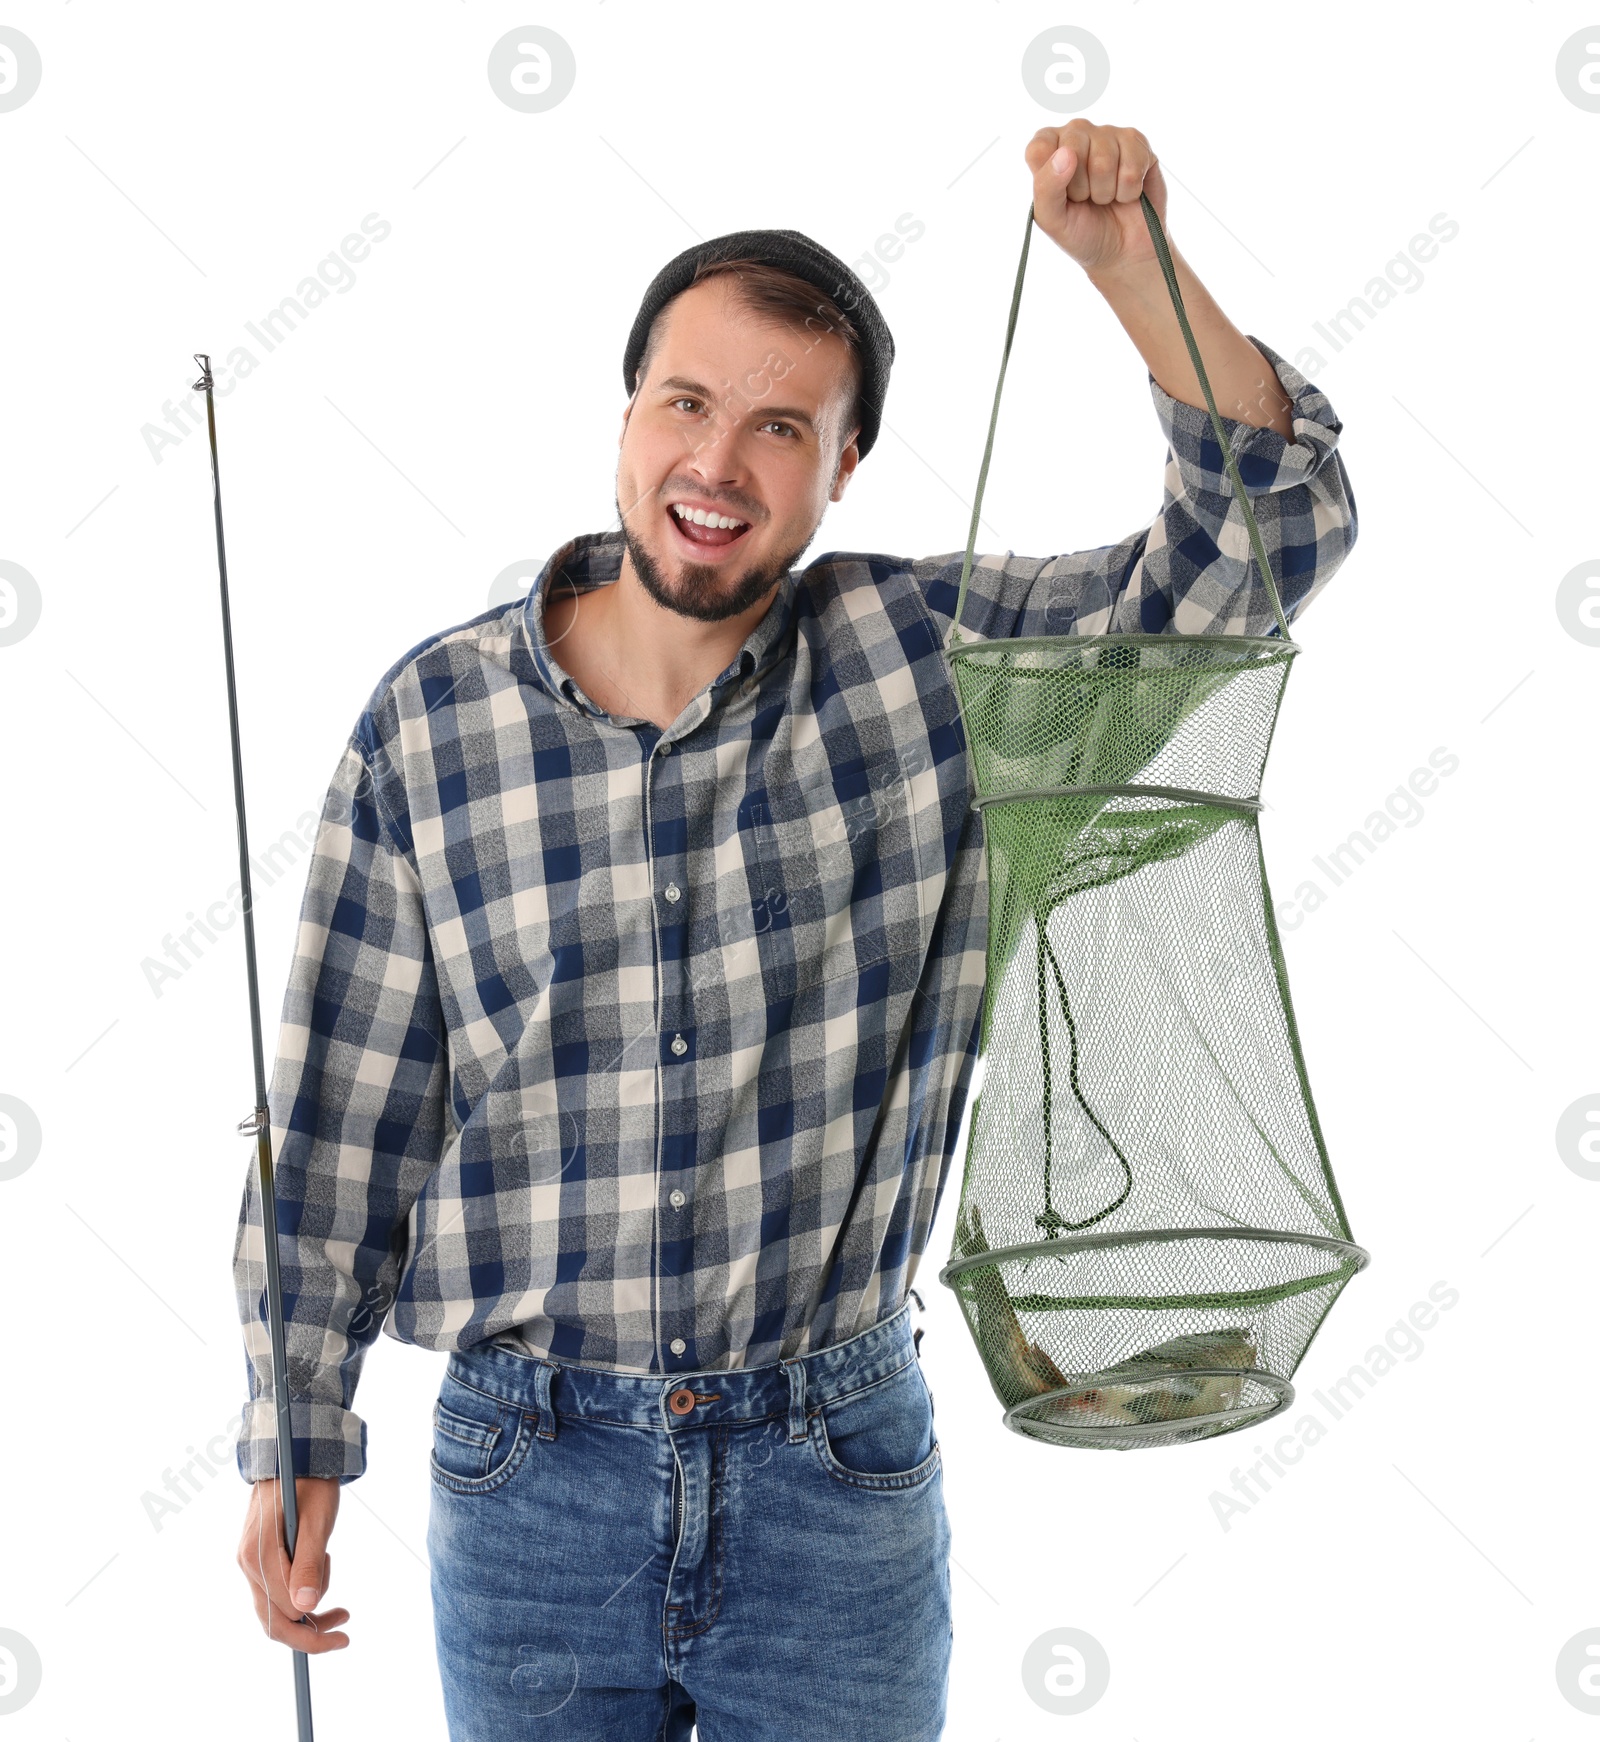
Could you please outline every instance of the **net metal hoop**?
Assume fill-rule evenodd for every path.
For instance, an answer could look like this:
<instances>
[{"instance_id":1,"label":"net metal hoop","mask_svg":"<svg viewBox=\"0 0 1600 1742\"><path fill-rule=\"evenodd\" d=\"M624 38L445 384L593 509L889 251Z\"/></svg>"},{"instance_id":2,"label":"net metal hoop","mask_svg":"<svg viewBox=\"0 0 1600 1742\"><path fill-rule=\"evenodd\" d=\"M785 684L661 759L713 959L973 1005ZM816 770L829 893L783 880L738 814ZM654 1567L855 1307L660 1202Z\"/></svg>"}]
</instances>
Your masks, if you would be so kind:
<instances>
[{"instance_id":1,"label":"net metal hoop","mask_svg":"<svg viewBox=\"0 0 1600 1742\"><path fill-rule=\"evenodd\" d=\"M979 797L968 808L978 812L988 806L1046 798L1096 796L1160 797L1193 804L1211 805L1253 813L1263 808L1260 800L1234 797L1172 786L1124 784L1120 785L1073 785L1034 787Z\"/></svg>"},{"instance_id":2,"label":"net metal hoop","mask_svg":"<svg viewBox=\"0 0 1600 1742\"><path fill-rule=\"evenodd\" d=\"M1147 645L1153 637L1149 634L1117 632L1092 635L1059 635L964 641L950 651L948 657L952 660L978 660L986 653L994 655L1019 649L1089 649L1108 644ZM1254 649L1269 655L1293 655L1303 650L1299 643L1276 636L1225 635L1214 633L1187 634L1161 631L1159 637L1162 647L1176 647L1184 645L1215 646L1231 649Z\"/></svg>"},{"instance_id":3,"label":"net metal hoop","mask_svg":"<svg viewBox=\"0 0 1600 1742\"><path fill-rule=\"evenodd\" d=\"M953 1287L956 1277L967 1271L1012 1260L1062 1256L1080 1250L1194 1239L1233 1239L1301 1245L1342 1254L1345 1262L1332 1273L1279 1286L1295 1290L1319 1286L1346 1269L1352 1276L1370 1261L1370 1251L1348 1240L1313 1233L1231 1226L1166 1229L1132 1229L1096 1234L1069 1234L1042 1241L1024 1243L968 1255L948 1261L938 1273L940 1282ZM1251 1298L1262 1291L1229 1291Z\"/></svg>"}]
</instances>

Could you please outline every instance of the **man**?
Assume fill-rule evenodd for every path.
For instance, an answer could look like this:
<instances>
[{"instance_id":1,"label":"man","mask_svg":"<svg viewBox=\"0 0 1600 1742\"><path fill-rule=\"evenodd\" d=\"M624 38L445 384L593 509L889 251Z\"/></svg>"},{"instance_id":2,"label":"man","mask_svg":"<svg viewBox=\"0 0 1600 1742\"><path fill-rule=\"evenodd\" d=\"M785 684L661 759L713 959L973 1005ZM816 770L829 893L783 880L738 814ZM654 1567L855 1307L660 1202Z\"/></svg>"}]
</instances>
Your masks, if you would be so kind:
<instances>
[{"instance_id":1,"label":"man","mask_svg":"<svg viewBox=\"0 0 1600 1742\"><path fill-rule=\"evenodd\" d=\"M947 1524L931 1402L909 1326L909 1289L939 1203L975 1057L984 973L985 877L964 741L945 657L962 558L834 554L794 567L875 440L894 345L855 275L804 236L767 230L716 239L670 262L648 291L627 347L616 531L578 537L555 553L528 594L413 647L378 683L336 770L309 875L272 1093L300 1531L292 1569L282 1544L257 1205L247 1190L235 1258L252 1380L239 1468L255 1485L238 1555L269 1636L314 1654L346 1646L346 1609L320 1610L340 1486L365 1470L365 1428L349 1404L376 1329L451 1355L435 1414L429 1542L438 1652L452 1737L670 1738L924 1742L942 1731L950 1638ZM1169 450L1161 515L1115 546L1045 559L979 557L962 614L968 637L1117 632L1268 634L1274 627L1138 200L1167 203L1157 159L1140 131L1078 121L1038 132L1026 148L1037 225L1087 271L1144 357ZM1179 287L1290 615L1303 611L1352 547L1357 520L1326 396L1225 317L1174 249Z\"/></svg>"}]
</instances>

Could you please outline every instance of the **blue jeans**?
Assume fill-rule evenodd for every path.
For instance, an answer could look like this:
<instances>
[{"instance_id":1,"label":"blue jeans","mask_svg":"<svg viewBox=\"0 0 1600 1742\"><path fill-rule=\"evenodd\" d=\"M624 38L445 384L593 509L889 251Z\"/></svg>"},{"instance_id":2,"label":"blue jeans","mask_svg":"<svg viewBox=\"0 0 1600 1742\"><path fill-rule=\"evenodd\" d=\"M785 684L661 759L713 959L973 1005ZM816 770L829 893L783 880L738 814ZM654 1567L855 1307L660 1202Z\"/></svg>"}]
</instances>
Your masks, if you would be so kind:
<instances>
[{"instance_id":1,"label":"blue jeans","mask_svg":"<svg viewBox=\"0 0 1600 1742\"><path fill-rule=\"evenodd\" d=\"M496 1340L450 1356L436 1409L428 1544L438 1657L451 1742L685 1742L694 1730L701 1742L935 1742L943 1728L951 1636L947 1521L931 1399L910 1329L910 1305L846 1342L797 1358L738 1370L647 1376L539 1361Z\"/></svg>"}]
</instances>

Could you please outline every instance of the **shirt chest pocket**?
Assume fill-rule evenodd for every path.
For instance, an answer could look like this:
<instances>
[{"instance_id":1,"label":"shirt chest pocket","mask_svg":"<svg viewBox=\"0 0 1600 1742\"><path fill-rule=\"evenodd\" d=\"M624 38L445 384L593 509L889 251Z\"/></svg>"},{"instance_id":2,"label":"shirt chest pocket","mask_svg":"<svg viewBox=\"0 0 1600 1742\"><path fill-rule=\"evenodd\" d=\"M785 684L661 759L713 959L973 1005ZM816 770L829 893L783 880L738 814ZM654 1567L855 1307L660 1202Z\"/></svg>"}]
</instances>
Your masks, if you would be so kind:
<instances>
[{"instance_id":1,"label":"shirt chest pocket","mask_svg":"<svg viewBox=\"0 0 1600 1742\"><path fill-rule=\"evenodd\" d=\"M879 995L916 984L925 950L923 873L910 806L911 789L894 758L832 766L820 779L750 794L739 809L739 834L750 901L749 926L755 937L767 998L790 998L835 980L874 978Z\"/></svg>"}]
</instances>

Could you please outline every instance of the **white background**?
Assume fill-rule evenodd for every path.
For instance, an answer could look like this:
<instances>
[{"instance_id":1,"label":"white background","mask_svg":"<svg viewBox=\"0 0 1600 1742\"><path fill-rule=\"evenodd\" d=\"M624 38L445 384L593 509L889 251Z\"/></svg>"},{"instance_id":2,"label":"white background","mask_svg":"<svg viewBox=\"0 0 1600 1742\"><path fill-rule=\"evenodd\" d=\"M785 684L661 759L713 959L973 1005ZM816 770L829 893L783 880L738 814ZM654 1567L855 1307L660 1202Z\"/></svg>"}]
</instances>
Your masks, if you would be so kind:
<instances>
[{"instance_id":1,"label":"white background","mask_svg":"<svg viewBox=\"0 0 1600 1742\"><path fill-rule=\"evenodd\" d=\"M649 277L690 241L746 226L797 226L856 263L906 213L926 230L873 280L899 346L884 436L812 547L924 554L961 548L1030 188L1022 149L1051 115L1022 86L1023 48L1065 22L1105 44L1112 79L1088 119L1141 128L1168 175L1168 233L1237 324L1291 358L1315 345L1361 517L1357 549L1306 618L1267 777L1263 836L1315 1098L1355 1235L1375 1256L1339 1301L1297 1375L1300 1401L1265 1430L1130 1458L1046 1448L1008 1433L939 1267L949 1253L956 1173L919 1278L954 1539L955 1648L947 1736L967 1739L1590 1735L1556 1681L1561 1646L1600 1621L1595 1583L1593 1321L1600 1185L1562 1164L1557 1118L1600 1086L1594 999L1595 704L1600 657L1558 614L1560 578L1593 557L1594 176L1600 121L1558 88L1557 49L1593 18L1582 6L1026 5L795 7L437 4L180 8L68 0L6 7L44 64L38 93L0 119L4 396L0 554L38 582L39 626L0 653L5 915L0 1090L32 1108L44 1134L38 1162L0 1185L1 1625L33 1642L44 1682L0 1739L293 1734L289 1655L260 1636L233 1554L247 1493L229 1461L157 1529L143 1497L235 1421L244 1379L228 1262L250 1147L232 1131L252 1101L240 928L155 994L142 966L237 874L207 455L200 433L151 452L144 433L192 382L197 348L222 358L374 212L392 232L218 407L252 842L261 848L315 807L378 674L422 637L483 610L496 575L612 520L624 336ZM1080 270L1037 233L979 547L1041 555L1118 540L1156 513L1164 454L1140 358ZM444 1359L379 1338L360 1387L373 1464L342 1496L331 1599L353 1610L351 1650L312 1661L319 1736L443 1737L425 1568L428 1412ZM577 55L576 88L550 112L518 113L489 88L491 44L530 21L560 31ZM1105 1696L1076 1719L1046 1714L1023 1688L1023 1652L1055 1626L1092 1633L1112 1665ZM1315 334L1441 213L1460 230L1337 354ZM264 1016L274 1031L304 872L257 889ZM1312 1415L1326 1431L1248 1507L1229 1479ZM1410 818L1337 886L1314 864L1388 803ZM1390 1336L1403 1353L1338 1420L1313 1399ZM1394 795L1441 745L1460 760L1414 816ZM1440 1282L1460 1297L1413 1345L1393 1328ZM1311 879L1328 899L1297 919L1294 892Z\"/></svg>"}]
</instances>

